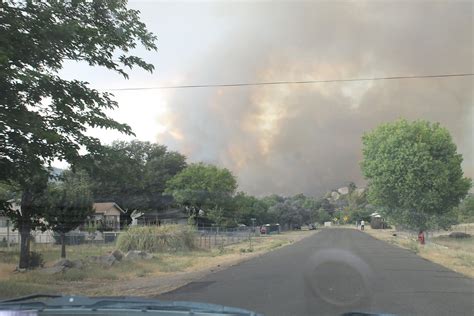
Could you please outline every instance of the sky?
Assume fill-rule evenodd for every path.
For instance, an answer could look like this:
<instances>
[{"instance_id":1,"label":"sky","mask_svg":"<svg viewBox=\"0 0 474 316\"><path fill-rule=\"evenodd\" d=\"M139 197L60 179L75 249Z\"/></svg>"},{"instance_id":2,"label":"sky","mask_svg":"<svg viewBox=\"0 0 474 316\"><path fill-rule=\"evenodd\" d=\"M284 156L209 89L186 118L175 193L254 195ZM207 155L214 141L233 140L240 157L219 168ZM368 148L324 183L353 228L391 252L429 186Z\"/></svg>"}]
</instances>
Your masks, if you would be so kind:
<instances>
[{"instance_id":1,"label":"sky","mask_svg":"<svg viewBox=\"0 0 474 316\"><path fill-rule=\"evenodd\" d=\"M466 176L474 177L473 133L474 117L473 77L420 79L242 87L158 90L112 91L121 88L198 84L220 84L240 82L317 80L462 73L474 73L473 46L473 3L469 1L373 1L247 2L217 1L213 2L129 1L129 8L141 10L141 18L158 38L156 53L137 48L135 53L156 66L153 74L138 69L129 72L131 78L127 80L117 74L70 61L66 63L61 76L88 81L92 87L113 93L120 106L110 116L131 126L138 139L163 144L186 155L189 161L212 163L229 169L238 177L239 189L256 195L275 194L290 195L300 193L316 196L352 181L359 186L366 185L360 170L362 135L382 123L404 118L409 120L424 119L440 123L450 131L460 153L464 156L463 169ZM111 131L94 130L89 132L108 144L117 139L133 139Z\"/></svg>"}]
</instances>

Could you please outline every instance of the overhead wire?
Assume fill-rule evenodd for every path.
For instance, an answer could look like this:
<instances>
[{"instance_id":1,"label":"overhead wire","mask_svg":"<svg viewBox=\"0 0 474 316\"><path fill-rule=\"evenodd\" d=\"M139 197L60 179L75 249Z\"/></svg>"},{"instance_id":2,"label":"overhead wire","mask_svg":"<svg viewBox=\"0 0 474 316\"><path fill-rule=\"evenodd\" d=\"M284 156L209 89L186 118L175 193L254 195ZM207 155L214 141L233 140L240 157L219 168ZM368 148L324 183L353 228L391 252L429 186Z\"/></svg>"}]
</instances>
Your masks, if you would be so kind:
<instances>
[{"instance_id":1,"label":"overhead wire","mask_svg":"<svg viewBox=\"0 0 474 316\"><path fill-rule=\"evenodd\" d=\"M236 87L256 86L275 85L284 85L307 84L333 83L342 82L359 82L370 81L393 80L416 79L463 77L474 76L474 73L453 73L451 74L416 75L406 76L393 76L379 77L359 78L337 79L306 80L300 81L279 81L257 82L241 82L235 83L213 84L199 84L177 85L142 87L107 88L103 88L99 90L114 91L129 91L152 90L175 89L204 88L213 88Z\"/></svg>"}]
</instances>

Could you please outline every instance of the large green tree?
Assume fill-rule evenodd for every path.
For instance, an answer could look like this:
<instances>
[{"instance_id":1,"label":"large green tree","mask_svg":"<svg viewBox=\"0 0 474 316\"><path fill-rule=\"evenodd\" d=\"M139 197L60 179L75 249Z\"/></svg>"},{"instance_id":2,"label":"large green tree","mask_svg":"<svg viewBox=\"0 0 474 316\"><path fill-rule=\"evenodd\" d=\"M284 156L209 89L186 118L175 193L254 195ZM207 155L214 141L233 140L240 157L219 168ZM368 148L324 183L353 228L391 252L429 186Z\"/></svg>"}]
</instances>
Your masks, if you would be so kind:
<instances>
[{"instance_id":1,"label":"large green tree","mask_svg":"<svg viewBox=\"0 0 474 316\"><path fill-rule=\"evenodd\" d=\"M459 221L463 223L470 223L474 222L474 194L471 193L462 201L456 210L456 212L458 216Z\"/></svg>"},{"instance_id":2,"label":"large green tree","mask_svg":"<svg viewBox=\"0 0 474 316\"><path fill-rule=\"evenodd\" d=\"M243 192L240 192L235 195L233 202L233 205L238 222L250 226L254 224L259 225L265 224L272 221L272 219L269 214L267 205L262 200L255 197L247 194ZM252 218L256 219L253 223Z\"/></svg>"},{"instance_id":3,"label":"large green tree","mask_svg":"<svg viewBox=\"0 0 474 316\"><path fill-rule=\"evenodd\" d=\"M424 230L435 227L445 227L452 223L449 219L453 213L452 210L467 193L471 185L471 180L464 177L461 166L462 156L457 153L456 147L448 131L437 123L422 121L409 122L405 120L399 120L392 123L384 124L363 136L363 160L361 164L363 173L369 183L368 199L371 204L381 207L383 212L392 222L414 229Z\"/></svg>"},{"instance_id":4,"label":"large green tree","mask_svg":"<svg viewBox=\"0 0 474 316\"><path fill-rule=\"evenodd\" d=\"M277 203L269 208L268 212L276 218L280 224L285 225L290 229L292 229L296 227L300 227L304 224L309 222L310 216L310 211L302 207L302 204L298 202L298 199L294 200L288 197L285 201Z\"/></svg>"},{"instance_id":5,"label":"large green tree","mask_svg":"<svg viewBox=\"0 0 474 316\"><path fill-rule=\"evenodd\" d=\"M127 9L127 2L123 0L85 1L67 1L1 1L0 6L0 134L0 182L14 183L22 189L21 213L9 213L15 220L21 236L20 268L28 267L28 242L31 229L35 228L37 218L41 216L41 208L35 206L36 198L46 186L48 171L44 168L56 159L65 160L73 164L81 158L79 149L83 148L92 153L100 149L100 141L86 133L89 127L114 129L127 134L131 133L129 126L119 123L107 116L106 111L116 108L117 104L111 94L92 89L87 82L63 79L58 75L66 59L81 62L85 65L104 67L127 77L126 69L137 66L151 72L154 67L131 52L139 44L149 50L156 50L155 37L139 19L139 11Z\"/></svg>"},{"instance_id":6,"label":"large green tree","mask_svg":"<svg viewBox=\"0 0 474 316\"><path fill-rule=\"evenodd\" d=\"M188 166L167 182L166 188L165 192L173 196L177 203L186 207L189 209L191 218L197 216L200 210L214 212L216 218L229 217L229 215L225 213L232 209L232 199L237 188L237 182L235 176L227 169L223 168L219 168L213 165L198 163Z\"/></svg>"},{"instance_id":7,"label":"large green tree","mask_svg":"<svg viewBox=\"0 0 474 316\"><path fill-rule=\"evenodd\" d=\"M47 206L44 212L44 218L46 221L46 226L54 232L59 234L61 246L61 257L66 258L66 247L65 234L85 223L87 217L93 214L93 201L89 178L87 174L82 171L76 173L66 170L60 177L59 181L50 182L47 197Z\"/></svg>"},{"instance_id":8,"label":"large green tree","mask_svg":"<svg viewBox=\"0 0 474 316\"><path fill-rule=\"evenodd\" d=\"M135 140L130 142L116 141L109 146L105 146L101 153L90 157L82 162L82 167L88 171L92 180L92 188L96 201L113 201L117 203L124 209L128 211L138 209L143 211L164 209L171 203L171 198L163 195L167 181L186 167L186 157L179 153L167 150L166 146Z\"/></svg>"}]
</instances>

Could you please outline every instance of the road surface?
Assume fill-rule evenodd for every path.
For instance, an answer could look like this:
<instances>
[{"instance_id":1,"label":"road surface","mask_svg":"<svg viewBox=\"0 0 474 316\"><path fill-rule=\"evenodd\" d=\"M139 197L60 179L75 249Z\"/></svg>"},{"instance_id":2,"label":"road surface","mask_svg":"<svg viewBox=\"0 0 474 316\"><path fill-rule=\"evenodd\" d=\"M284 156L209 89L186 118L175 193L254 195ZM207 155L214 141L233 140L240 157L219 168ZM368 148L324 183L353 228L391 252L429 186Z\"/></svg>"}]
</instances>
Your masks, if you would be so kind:
<instances>
[{"instance_id":1,"label":"road surface","mask_svg":"<svg viewBox=\"0 0 474 316\"><path fill-rule=\"evenodd\" d=\"M397 247L376 239L360 231L349 229L324 229L318 233L292 245L279 249L225 270L214 273L198 281L159 296L159 299L195 301L213 303L249 309L267 315L333 315L353 311L388 313L400 315L474 315L474 284L473 280L422 258L409 251Z\"/></svg>"}]
</instances>

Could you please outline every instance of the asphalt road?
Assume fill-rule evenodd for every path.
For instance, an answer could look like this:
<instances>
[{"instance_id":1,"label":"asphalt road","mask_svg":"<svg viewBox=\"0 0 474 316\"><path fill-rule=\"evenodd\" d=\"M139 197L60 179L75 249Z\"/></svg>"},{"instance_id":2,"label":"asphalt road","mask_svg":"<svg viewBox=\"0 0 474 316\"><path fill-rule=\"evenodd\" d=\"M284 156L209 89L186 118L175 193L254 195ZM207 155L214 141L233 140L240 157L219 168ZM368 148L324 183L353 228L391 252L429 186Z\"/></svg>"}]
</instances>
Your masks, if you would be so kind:
<instances>
[{"instance_id":1,"label":"asphalt road","mask_svg":"<svg viewBox=\"0 0 474 316\"><path fill-rule=\"evenodd\" d=\"M439 265L430 262L408 251L378 240L364 233L349 229L324 229L318 233L299 242L279 249L225 270L214 273L198 281L159 296L160 299L194 301L213 303L249 309L267 315L337 315L347 312L361 311L375 313L387 313L399 315L474 315L474 281Z\"/></svg>"}]
</instances>

